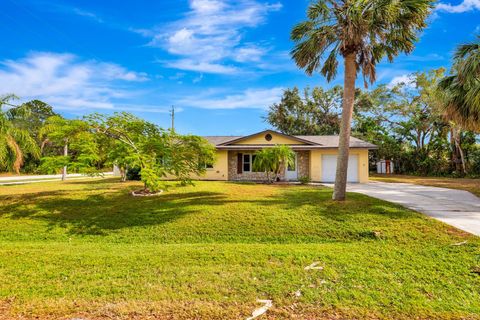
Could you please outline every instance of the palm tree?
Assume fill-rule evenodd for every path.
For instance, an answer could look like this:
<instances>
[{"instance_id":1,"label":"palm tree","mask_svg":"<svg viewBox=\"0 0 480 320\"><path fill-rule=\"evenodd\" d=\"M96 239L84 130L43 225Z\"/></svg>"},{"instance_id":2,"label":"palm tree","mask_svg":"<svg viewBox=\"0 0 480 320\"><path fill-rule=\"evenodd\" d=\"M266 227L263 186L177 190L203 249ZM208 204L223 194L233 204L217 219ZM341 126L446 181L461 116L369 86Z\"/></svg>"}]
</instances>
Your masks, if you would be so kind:
<instances>
[{"instance_id":1,"label":"palm tree","mask_svg":"<svg viewBox=\"0 0 480 320\"><path fill-rule=\"evenodd\" d=\"M427 26L425 21L433 5L433 0L320 0L310 5L307 12L308 20L296 25L291 32L291 38L296 44L291 54L297 65L309 75L318 71L330 81L336 76L338 65L338 57L342 56L344 60L344 83L343 106L339 143L339 151L333 200L345 200L351 121L354 103L355 85L358 70L362 72L365 84L374 82L376 77L376 65L386 56L391 63L398 54L411 52L417 39L417 33Z\"/></svg>"},{"instance_id":2,"label":"palm tree","mask_svg":"<svg viewBox=\"0 0 480 320\"><path fill-rule=\"evenodd\" d=\"M276 181L280 174L282 169L295 165L295 152L289 146L285 145L276 145L271 148L267 148L260 150L255 153L255 159L253 163L253 167L255 171L262 171L266 173L267 181L269 183L271 182L270 175L273 172Z\"/></svg>"},{"instance_id":3,"label":"palm tree","mask_svg":"<svg viewBox=\"0 0 480 320\"><path fill-rule=\"evenodd\" d=\"M4 111L2 107L5 105L12 107L17 107L9 102L11 100L17 98L13 95L0 96L0 163L8 170L12 170L18 174L24 162L25 154L30 153L33 157L38 158L39 156L39 149L34 138L30 136L28 130L19 128L13 125L11 118L12 118L11 109ZM17 108L15 112L22 112L23 108Z\"/></svg>"},{"instance_id":4,"label":"palm tree","mask_svg":"<svg viewBox=\"0 0 480 320\"><path fill-rule=\"evenodd\" d=\"M255 158L253 162L253 170L256 172L264 172L266 173L267 183L271 183L270 174L273 173L274 161L273 154L270 149L262 149L256 152L255 153Z\"/></svg>"},{"instance_id":5,"label":"palm tree","mask_svg":"<svg viewBox=\"0 0 480 320\"><path fill-rule=\"evenodd\" d=\"M274 162L273 171L275 175L275 179L277 180L283 168L285 171L288 166L295 166L295 153L292 148L287 145L277 145L271 149L272 155Z\"/></svg>"},{"instance_id":6,"label":"palm tree","mask_svg":"<svg viewBox=\"0 0 480 320\"><path fill-rule=\"evenodd\" d=\"M440 81L439 86L444 92L444 110L448 118L464 129L478 131L480 128L480 35L475 42L461 45L457 49L454 57L453 74L444 78Z\"/></svg>"}]
</instances>

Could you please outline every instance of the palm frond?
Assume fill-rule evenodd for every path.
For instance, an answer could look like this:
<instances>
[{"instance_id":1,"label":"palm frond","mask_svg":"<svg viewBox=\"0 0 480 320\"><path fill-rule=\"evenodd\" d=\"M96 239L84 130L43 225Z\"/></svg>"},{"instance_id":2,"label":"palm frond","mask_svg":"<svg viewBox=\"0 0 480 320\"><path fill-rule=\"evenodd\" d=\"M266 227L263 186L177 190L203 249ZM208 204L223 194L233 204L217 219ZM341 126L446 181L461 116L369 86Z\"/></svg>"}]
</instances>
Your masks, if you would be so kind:
<instances>
[{"instance_id":1,"label":"palm frond","mask_svg":"<svg viewBox=\"0 0 480 320\"><path fill-rule=\"evenodd\" d=\"M292 29L291 38L295 42L295 46L291 53L292 57L298 66L310 75L317 71L326 76L329 82L334 78L337 64L335 56L341 55L345 57L349 54L354 53L357 59L358 70L362 72L366 81L375 82L376 66L385 56L391 61L401 53L410 53L413 49L419 33L426 25L425 21L433 6L434 0L379 0L375 1L367 0L354 0L348 1L336 0L320 0L311 4L307 12L307 21L299 23Z\"/></svg>"}]
</instances>

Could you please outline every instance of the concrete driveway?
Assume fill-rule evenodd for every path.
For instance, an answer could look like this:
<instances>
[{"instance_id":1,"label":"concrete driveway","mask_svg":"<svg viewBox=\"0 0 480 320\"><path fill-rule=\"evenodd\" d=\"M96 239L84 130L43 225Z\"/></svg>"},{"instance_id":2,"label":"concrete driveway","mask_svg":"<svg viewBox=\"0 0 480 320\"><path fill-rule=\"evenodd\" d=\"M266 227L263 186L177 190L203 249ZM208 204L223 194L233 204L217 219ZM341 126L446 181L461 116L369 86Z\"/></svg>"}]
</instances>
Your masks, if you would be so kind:
<instances>
[{"instance_id":1,"label":"concrete driveway","mask_svg":"<svg viewBox=\"0 0 480 320\"><path fill-rule=\"evenodd\" d=\"M416 211L421 212L429 216L451 225L457 228L471 233L480 236L480 198L466 191L401 183L371 182L367 184L350 184L346 187L349 192L354 192L361 193L376 198L399 204Z\"/></svg>"}]
</instances>

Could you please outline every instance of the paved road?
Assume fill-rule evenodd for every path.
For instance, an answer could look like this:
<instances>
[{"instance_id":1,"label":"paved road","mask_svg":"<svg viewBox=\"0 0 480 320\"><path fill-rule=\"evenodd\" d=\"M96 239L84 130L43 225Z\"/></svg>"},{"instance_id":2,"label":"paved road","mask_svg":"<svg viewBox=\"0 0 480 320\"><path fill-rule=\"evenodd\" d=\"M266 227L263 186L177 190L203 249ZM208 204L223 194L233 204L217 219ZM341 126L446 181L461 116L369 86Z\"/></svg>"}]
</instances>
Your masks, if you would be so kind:
<instances>
[{"instance_id":1,"label":"paved road","mask_svg":"<svg viewBox=\"0 0 480 320\"><path fill-rule=\"evenodd\" d=\"M56 181L61 180L62 174L58 174L56 175L38 175L10 176L0 177L0 185L10 185L21 184L36 183L41 182ZM88 176L81 174L67 174L67 180L76 179L95 178L99 178L94 176L95 177ZM106 176L112 176L114 172L104 172L103 175Z\"/></svg>"},{"instance_id":2,"label":"paved road","mask_svg":"<svg viewBox=\"0 0 480 320\"><path fill-rule=\"evenodd\" d=\"M480 236L480 198L466 191L401 183L371 182L367 184L348 184L347 191L361 193L376 198L399 204L444 222L460 229L471 233Z\"/></svg>"}]
</instances>

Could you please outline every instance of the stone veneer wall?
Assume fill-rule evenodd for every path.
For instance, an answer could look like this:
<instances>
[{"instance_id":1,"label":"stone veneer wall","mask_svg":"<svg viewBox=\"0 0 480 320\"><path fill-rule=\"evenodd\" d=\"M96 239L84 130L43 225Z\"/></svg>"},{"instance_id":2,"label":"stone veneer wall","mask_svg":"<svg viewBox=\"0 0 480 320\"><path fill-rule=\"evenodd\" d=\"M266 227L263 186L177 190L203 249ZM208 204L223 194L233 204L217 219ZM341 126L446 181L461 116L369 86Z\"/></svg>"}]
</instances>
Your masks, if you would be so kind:
<instances>
[{"instance_id":1,"label":"stone veneer wall","mask_svg":"<svg viewBox=\"0 0 480 320\"><path fill-rule=\"evenodd\" d=\"M310 151L298 151L297 154L297 166L298 178L301 178L310 177Z\"/></svg>"},{"instance_id":2,"label":"stone veneer wall","mask_svg":"<svg viewBox=\"0 0 480 320\"><path fill-rule=\"evenodd\" d=\"M266 181L266 173L262 172L244 172L241 174L237 174L237 153L255 153L247 149L244 151L241 150L237 151L228 151L228 180L237 181ZM298 177L309 177L310 159L310 151L297 151L298 170ZM285 170L281 170L280 178L282 181L285 180Z\"/></svg>"}]
</instances>

